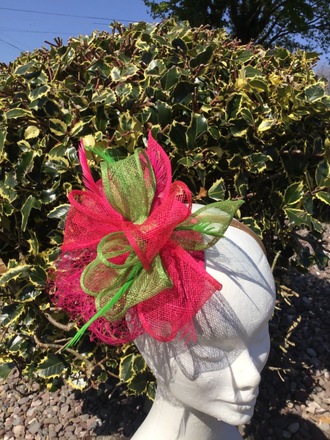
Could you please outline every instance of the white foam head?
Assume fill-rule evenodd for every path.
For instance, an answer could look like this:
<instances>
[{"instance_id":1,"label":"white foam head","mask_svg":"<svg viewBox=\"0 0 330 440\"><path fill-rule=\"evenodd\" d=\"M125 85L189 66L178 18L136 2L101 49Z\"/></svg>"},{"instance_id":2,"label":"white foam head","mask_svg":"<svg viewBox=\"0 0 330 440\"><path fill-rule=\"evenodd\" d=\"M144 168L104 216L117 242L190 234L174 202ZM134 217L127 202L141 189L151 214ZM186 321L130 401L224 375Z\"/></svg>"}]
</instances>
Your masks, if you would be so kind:
<instances>
[{"instance_id":1,"label":"white foam head","mask_svg":"<svg viewBox=\"0 0 330 440\"><path fill-rule=\"evenodd\" d=\"M269 353L269 341L268 322L274 310L275 292L273 277L266 258L258 243L244 231L229 227L224 237L213 247L205 252L205 260L206 270L224 286L208 300L194 318L197 340L188 345L178 338L166 343L161 343L146 335L140 336L135 343L156 377L158 386L156 400L167 401L171 406L198 412L232 425L244 424L251 418L256 400L261 371L265 364Z\"/></svg>"}]
</instances>

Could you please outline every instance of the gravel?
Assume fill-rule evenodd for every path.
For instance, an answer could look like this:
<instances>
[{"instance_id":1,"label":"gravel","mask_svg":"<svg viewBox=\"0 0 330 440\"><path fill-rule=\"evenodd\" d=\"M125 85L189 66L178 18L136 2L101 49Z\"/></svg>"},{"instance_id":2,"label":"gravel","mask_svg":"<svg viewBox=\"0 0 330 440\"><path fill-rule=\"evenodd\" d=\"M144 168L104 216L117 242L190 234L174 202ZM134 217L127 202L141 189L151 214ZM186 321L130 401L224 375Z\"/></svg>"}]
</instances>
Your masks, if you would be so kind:
<instances>
[{"instance_id":1,"label":"gravel","mask_svg":"<svg viewBox=\"0 0 330 440\"><path fill-rule=\"evenodd\" d=\"M329 307L330 285L330 264L325 270L321 272L316 266L307 274L303 275L293 271L287 274L283 287L290 298L291 304L284 304L282 312L273 319L271 326L273 345L267 367L264 371L254 417L248 425L239 427L244 440L280 440L284 439L305 440L330 440L330 311ZM151 404L146 398L127 396L122 388L117 386L111 378L97 389L91 389L84 392L72 390L67 385L54 392L39 389L38 384L30 384L16 372L0 383L0 440L44 440L61 439L110 440L129 439L141 424L148 413ZM291 328L290 344L284 342L283 336ZM330 225L326 231L326 241L330 244ZM299 322L294 326L297 317ZM282 346L283 350L275 347Z\"/></svg>"}]
</instances>

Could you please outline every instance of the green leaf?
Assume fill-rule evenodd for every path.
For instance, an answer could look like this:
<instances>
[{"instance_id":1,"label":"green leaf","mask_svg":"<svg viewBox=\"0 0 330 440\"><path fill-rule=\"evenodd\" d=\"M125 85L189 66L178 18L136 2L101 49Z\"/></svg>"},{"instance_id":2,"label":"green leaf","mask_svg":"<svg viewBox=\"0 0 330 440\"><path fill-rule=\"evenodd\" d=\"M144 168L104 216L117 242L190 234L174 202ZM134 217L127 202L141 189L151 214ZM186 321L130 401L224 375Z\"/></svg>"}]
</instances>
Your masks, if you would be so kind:
<instances>
[{"instance_id":1,"label":"green leaf","mask_svg":"<svg viewBox=\"0 0 330 440\"><path fill-rule=\"evenodd\" d=\"M114 67L111 71L110 75L112 80L115 81L120 81L121 79L121 73L120 69L116 66L117 67Z\"/></svg>"},{"instance_id":2,"label":"green leaf","mask_svg":"<svg viewBox=\"0 0 330 440\"><path fill-rule=\"evenodd\" d=\"M207 131L207 121L204 115L198 114L192 114L190 124L187 130L186 139L187 137L187 147L192 150L195 146L196 140Z\"/></svg>"},{"instance_id":3,"label":"green leaf","mask_svg":"<svg viewBox=\"0 0 330 440\"><path fill-rule=\"evenodd\" d=\"M56 207L47 214L48 218L54 218L63 220L66 218L68 211L70 207L70 204L63 204Z\"/></svg>"},{"instance_id":4,"label":"green leaf","mask_svg":"<svg viewBox=\"0 0 330 440\"><path fill-rule=\"evenodd\" d=\"M313 102L322 98L325 94L325 92L323 88L320 84L316 84L309 87L305 88L304 93L305 96L308 101Z\"/></svg>"},{"instance_id":5,"label":"green leaf","mask_svg":"<svg viewBox=\"0 0 330 440\"><path fill-rule=\"evenodd\" d=\"M285 208L284 210L291 224L292 224L299 227L304 225L309 226L311 226L312 222L312 216L306 212L302 210L293 208Z\"/></svg>"},{"instance_id":6,"label":"green leaf","mask_svg":"<svg viewBox=\"0 0 330 440\"><path fill-rule=\"evenodd\" d=\"M166 103L158 101L156 104L157 108L158 116L158 121L160 125L164 127L171 122L172 114L171 107Z\"/></svg>"},{"instance_id":7,"label":"green leaf","mask_svg":"<svg viewBox=\"0 0 330 440\"><path fill-rule=\"evenodd\" d=\"M249 85L256 89L260 92L267 92L268 90L268 84L266 80L258 79L254 79L256 78L249 80Z\"/></svg>"},{"instance_id":8,"label":"green leaf","mask_svg":"<svg viewBox=\"0 0 330 440\"><path fill-rule=\"evenodd\" d=\"M124 83L118 85L115 90L118 97L122 99L125 98L131 97L131 96L133 89L132 85L129 83Z\"/></svg>"},{"instance_id":9,"label":"green leaf","mask_svg":"<svg viewBox=\"0 0 330 440\"><path fill-rule=\"evenodd\" d=\"M327 204L330 205L330 192L320 191L315 194L315 195L318 199Z\"/></svg>"},{"instance_id":10,"label":"green leaf","mask_svg":"<svg viewBox=\"0 0 330 440\"><path fill-rule=\"evenodd\" d=\"M214 49L214 47L212 46L208 46L205 50L199 53L195 58L191 59L190 64L191 67L193 68L198 67L198 66L207 64L210 60L212 56Z\"/></svg>"},{"instance_id":11,"label":"green leaf","mask_svg":"<svg viewBox=\"0 0 330 440\"><path fill-rule=\"evenodd\" d=\"M17 166L17 178L20 182L28 171L30 171L33 166L33 162L32 160L34 156L34 152L33 151L29 151L22 154L21 159Z\"/></svg>"},{"instance_id":12,"label":"green leaf","mask_svg":"<svg viewBox=\"0 0 330 440\"><path fill-rule=\"evenodd\" d=\"M147 385L146 394L149 399L153 401L155 399L156 391L156 384L153 380L153 382L148 382Z\"/></svg>"},{"instance_id":13,"label":"green leaf","mask_svg":"<svg viewBox=\"0 0 330 440\"><path fill-rule=\"evenodd\" d=\"M239 119L232 119L230 129L231 134L236 137L242 137L246 134L248 126L248 125L245 119L241 118L237 118Z\"/></svg>"},{"instance_id":14,"label":"green leaf","mask_svg":"<svg viewBox=\"0 0 330 440\"><path fill-rule=\"evenodd\" d=\"M146 70L146 73L149 75L155 75L157 76L163 74L163 73L166 69L166 66L163 60L159 59L155 59L150 62Z\"/></svg>"},{"instance_id":15,"label":"green leaf","mask_svg":"<svg viewBox=\"0 0 330 440\"><path fill-rule=\"evenodd\" d=\"M8 348L9 352L21 352L25 348L27 347L27 343L26 339L19 335L16 335L10 342L8 345Z\"/></svg>"},{"instance_id":16,"label":"green leaf","mask_svg":"<svg viewBox=\"0 0 330 440\"><path fill-rule=\"evenodd\" d=\"M16 280L22 276L24 276L28 273L30 266L25 264L20 264L22 265L18 265L15 267L9 268L4 274L0 276L0 286L2 286L6 285L9 281L14 280Z\"/></svg>"},{"instance_id":17,"label":"green leaf","mask_svg":"<svg viewBox=\"0 0 330 440\"><path fill-rule=\"evenodd\" d=\"M248 108L242 108L240 114L241 112L241 115L249 125L253 126L255 122L254 118L251 112Z\"/></svg>"},{"instance_id":18,"label":"green leaf","mask_svg":"<svg viewBox=\"0 0 330 440\"><path fill-rule=\"evenodd\" d=\"M119 373L119 377L122 382L129 382L133 378L135 374L133 368L133 364L135 356L135 354L128 354L130 355L125 356L120 359Z\"/></svg>"},{"instance_id":19,"label":"green leaf","mask_svg":"<svg viewBox=\"0 0 330 440\"><path fill-rule=\"evenodd\" d=\"M79 133L81 133L84 127L84 123L83 121L79 121L71 128L70 135L74 137L75 137L79 135Z\"/></svg>"},{"instance_id":20,"label":"green leaf","mask_svg":"<svg viewBox=\"0 0 330 440\"><path fill-rule=\"evenodd\" d=\"M10 110L5 113L7 120L19 118L26 116L32 116L32 114L30 111L23 109L19 108L15 108Z\"/></svg>"},{"instance_id":21,"label":"green leaf","mask_svg":"<svg viewBox=\"0 0 330 440\"><path fill-rule=\"evenodd\" d=\"M174 67L172 67L163 75L160 81L163 90L168 91L172 89L177 83L180 76L180 72L178 68Z\"/></svg>"},{"instance_id":22,"label":"green leaf","mask_svg":"<svg viewBox=\"0 0 330 440\"><path fill-rule=\"evenodd\" d=\"M41 203L43 204L47 204L51 203L55 201L57 197L57 191L56 187L54 188L47 189L41 192L39 198Z\"/></svg>"},{"instance_id":23,"label":"green leaf","mask_svg":"<svg viewBox=\"0 0 330 440\"><path fill-rule=\"evenodd\" d=\"M224 200L226 192L226 188L223 177L222 179L221 177L220 179L216 180L213 184L208 191L208 196L214 200Z\"/></svg>"},{"instance_id":24,"label":"green leaf","mask_svg":"<svg viewBox=\"0 0 330 440\"><path fill-rule=\"evenodd\" d=\"M67 128L66 124L62 121L58 119L54 118L50 118L52 119L49 119L50 129L50 131L56 135L61 136L63 136L67 134Z\"/></svg>"},{"instance_id":25,"label":"green leaf","mask_svg":"<svg viewBox=\"0 0 330 440\"><path fill-rule=\"evenodd\" d=\"M177 148L182 149L186 148L186 127L182 124L176 121L175 120L171 126L169 134L171 140L173 144Z\"/></svg>"},{"instance_id":26,"label":"green leaf","mask_svg":"<svg viewBox=\"0 0 330 440\"><path fill-rule=\"evenodd\" d=\"M0 196L6 199L11 203L15 200L17 199L18 195L17 190L16 192L17 180L14 171L9 171L9 172L5 174L5 179L3 180L0 179Z\"/></svg>"},{"instance_id":27,"label":"green leaf","mask_svg":"<svg viewBox=\"0 0 330 440\"><path fill-rule=\"evenodd\" d=\"M234 94L229 101L227 105L227 111L228 119L236 118L240 111L243 98L244 97L240 94Z\"/></svg>"},{"instance_id":28,"label":"green leaf","mask_svg":"<svg viewBox=\"0 0 330 440\"><path fill-rule=\"evenodd\" d=\"M133 369L135 373L141 373L147 370L147 365L143 357L139 354L137 354L134 359L133 362Z\"/></svg>"},{"instance_id":29,"label":"green leaf","mask_svg":"<svg viewBox=\"0 0 330 440\"><path fill-rule=\"evenodd\" d=\"M51 88L47 85L43 85L39 87L38 87L31 91L31 92L29 95L30 100L33 101L37 99L39 99L43 96L47 95L47 93L50 89Z\"/></svg>"},{"instance_id":30,"label":"green leaf","mask_svg":"<svg viewBox=\"0 0 330 440\"><path fill-rule=\"evenodd\" d=\"M247 78L262 77L264 76L263 72L259 69L253 67L249 65L245 67L245 77Z\"/></svg>"},{"instance_id":31,"label":"green leaf","mask_svg":"<svg viewBox=\"0 0 330 440\"><path fill-rule=\"evenodd\" d=\"M0 324L7 327L11 326L19 321L24 313L25 309L23 305L21 304L13 304L9 305L3 306L0 314Z\"/></svg>"},{"instance_id":32,"label":"green leaf","mask_svg":"<svg viewBox=\"0 0 330 440\"><path fill-rule=\"evenodd\" d=\"M251 154L247 159L247 164L248 162L250 172L255 173L260 173L266 169L267 167L267 162L271 161L271 157L260 152L258 152Z\"/></svg>"},{"instance_id":33,"label":"green leaf","mask_svg":"<svg viewBox=\"0 0 330 440\"><path fill-rule=\"evenodd\" d=\"M66 371L68 367L66 363L59 357L51 353L50 352L37 366L36 371L37 375L48 379L51 378L60 376L62 373Z\"/></svg>"},{"instance_id":34,"label":"green leaf","mask_svg":"<svg viewBox=\"0 0 330 440\"><path fill-rule=\"evenodd\" d=\"M128 386L129 390L136 394L140 395L141 394L145 392L147 385L147 378L146 376L142 374L137 374L139 375L134 376L130 382L129 380Z\"/></svg>"},{"instance_id":35,"label":"green leaf","mask_svg":"<svg viewBox=\"0 0 330 440\"><path fill-rule=\"evenodd\" d=\"M29 196L22 207L21 211L22 215L22 219L21 226L22 231L25 231L29 218L31 211L33 208L37 209L41 209L41 204L34 196L30 195Z\"/></svg>"},{"instance_id":36,"label":"green leaf","mask_svg":"<svg viewBox=\"0 0 330 440\"><path fill-rule=\"evenodd\" d=\"M14 72L16 76L17 75L23 75L29 71L31 67L34 67L35 65L35 61L33 60L27 63L28 64L19 65Z\"/></svg>"},{"instance_id":37,"label":"green leaf","mask_svg":"<svg viewBox=\"0 0 330 440\"><path fill-rule=\"evenodd\" d=\"M256 220L252 217L243 217L242 216L241 221L257 234L260 238L262 235L262 231Z\"/></svg>"},{"instance_id":38,"label":"green leaf","mask_svg":"<svg viewBox=\"0 0 330 440\"><path fill-rule=\"evenodd\" d=\"M303 187L304 187L302 182L298 182L298 183L291 184L286 190L284 194L284 201L286 205L294 205L296 204L302 199L303 195Z\"/></svg>"},{"instance_id":39,"label":"green leaf","mask_svg":"<svg viewBox=\"0 0 330 440\"><path fill-rule=\"evenodd\" d=\"M34 266L31 268L30 275L30 279L33 284L39 286L45 286L47 281L47 274L44 269L40 266Z\"/></svg>"},{"instance_id":40,"label":"green leaf","mask_svg":"<svg viewBox=\"0 0 330 440\"><path fill-rule=\"evenodd\" d=\"M178 164L179 164L185 167L189 167L188 168L194 165L195 162L191 157L187 156L185 157L184 157L178 160Z\"/></svg>"},{"instance_id":41,"label":"green leaf","mask_svg":"<svg viewBox=\"0 0 330 440\"><path fill-rule=\"evenodd\" d=\"M0 160L1 162L1 158L5 142L7 133L7 130L3 128L1 128L0 131Z\"/></svg>"},{"instance_id":42,"label":"green leaf","mask_svg":"<svg viewBox=\"0 0 330 440\"><path fill-rule=\"evenodd\" d=\"M315 174L315 178L316 182L319 187L330 187L330 168L329 164L325 161L321 161L318 165Z\"/></svg>"},{"instance_id":43,"label":"green leaf","mask_svg":"<svg viewBox=\"0 0 330 440\"><path fill-rule=\"evenodd\" d=\"M92 97L92 102L97 103L104 103L108 105L114 104L116 102L117 98L113 90L109 89L104 89L100 91L99 90L95 91Z\"/></svg>"},{"instance_id":44,"label":"green leaf","mask_svg":"<svg viewBox=\"0 0 330 440\"><path fill-rule=\"evenodd\" d=\"M238 54L238 55L235 60L235 61L244 63L250 61L254 56L253 52L252 52L249 50L245 50Z\"/></svg>"},{"instance_id":45,"label":"green leaf","mask_svg":"<svg viewBox=\"0 0 330 440\"><path fill-rule=\"evenodd\" d=\"M4 363L0 363L0 378L6 380L10 374L14 369L16 365L14 362L8 362Z\"/></svg>"},{"instance_id":46,"label":"green leaf","mask_svg":"<svg viewBox=\"0 0 330 440\"><path fill-rule=\"evenodd\" d=\"M32 302L41 294L41 291L37 289L32 285L27 285L22 291L19 296L19 300L21 303Z\"/></svg>"},{"instance_id":47,"label":"green leaf","mask_svg":"<svg viewBox=\"0 0 330 440\"><path fill-rule=\"evenodd\" d=\"M108 123L108 118L105 112L104 106L102 105L97 108L95 118L95 124L98 131L104 132Z\"/></svg>"},{"instance_id":48,"label":"green leaf","mask_svg":"<svg viewBox=\"0 0 330 440\"><path fill-rule=\"evenodd\" d=\"M258 132L264 132L271 129L273 126L275 122L273 119L264 119L258 126L257 128Z\"/></svg>"}]
</instances>

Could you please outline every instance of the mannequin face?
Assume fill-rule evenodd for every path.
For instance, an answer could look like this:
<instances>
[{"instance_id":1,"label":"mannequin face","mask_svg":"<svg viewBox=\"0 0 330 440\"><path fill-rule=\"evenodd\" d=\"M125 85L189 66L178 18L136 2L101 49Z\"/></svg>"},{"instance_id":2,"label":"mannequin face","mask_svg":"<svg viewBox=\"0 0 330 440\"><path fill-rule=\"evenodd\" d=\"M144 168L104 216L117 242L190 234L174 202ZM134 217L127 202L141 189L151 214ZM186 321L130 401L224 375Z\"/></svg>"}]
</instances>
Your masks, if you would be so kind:
<instances>
[{"instance_id":1,"label":"mannequin face","mask_svg":"<svg viewBox=\"0 0 330 440\"><path fill-rule=\"evenodd\" d=\"M257 314L253 317L250 313L246 313L244 321L240 323L245 326L246 332L244 336L239 332L232 332L229 336L224 332L220 332L209 337L199 337L199 343L212 348L213 357L217 350L221 358L227 353L229 357L234 348L240 347L238 357L225 367L213 370L211 360L209 366L210 371L203 372L195 380L191 380L184 373L179 365L186 362L185 357L189 356L188 352L182 353L176 358L171 358L169 368L176 373L173 378L168 384L168 388L175 398L184 406L192 408L233 425L237 425L245 423L252 417L260 380L260 373L266 362L269 351L268 319L273 307L264 307L262 314ZM248 304L243 301L239 305L246 310L250 308Z\"/></svg>"},{"instance_id":2,"label":"mannequin face","mask_svg":"<svg viewBox=\"0 0 330 440\"><path fill-rule=\"evenodd\" d=\"M205 253L207 271L223 285L222 290L214 294L198 313L194 319L197 338L196 342L185 350L175 346L176 342L162 343L153 340L148 336L143 336L136 341L138 347L156 376L162 394L170 396L176 405L196 410L232 425L244 424L251 418L258 393L258 387L260 380L260 373L266 362L270 345L268 327L268 322L273 312L275 291L272 275L266 259L257 242L244 232L230 227L225 238L221 239L216 246Z\"/></svg>"}]
</instances>

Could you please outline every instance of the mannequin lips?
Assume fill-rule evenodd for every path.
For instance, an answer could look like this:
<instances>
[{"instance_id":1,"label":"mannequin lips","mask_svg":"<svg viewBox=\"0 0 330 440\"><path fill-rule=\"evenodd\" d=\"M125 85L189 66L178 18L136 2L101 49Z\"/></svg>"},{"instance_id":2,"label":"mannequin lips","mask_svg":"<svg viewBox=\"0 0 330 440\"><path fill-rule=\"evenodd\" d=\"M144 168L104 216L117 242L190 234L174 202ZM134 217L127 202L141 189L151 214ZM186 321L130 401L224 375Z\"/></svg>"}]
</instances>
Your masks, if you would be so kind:
<instances>
[{"instance_id":1,"label":"mannequin lips","mask_svg":"<svg viewBox=\"0 0 330 440\"><path fill-rule=\"evenodd\" d=\"M259 390L257 389L255 390L254 390L253 394L248 396L239 396L236 401L222 401L224 400L221 401L230 405L241 406L249 407L255 405L257 397L259 393Z\"/></svg>"}]
</instances>

